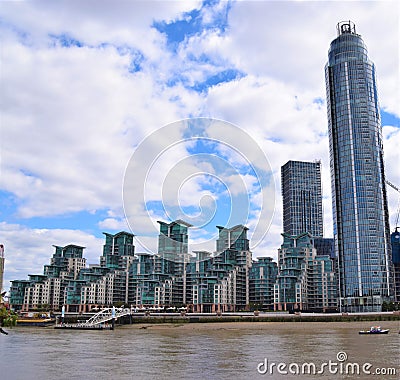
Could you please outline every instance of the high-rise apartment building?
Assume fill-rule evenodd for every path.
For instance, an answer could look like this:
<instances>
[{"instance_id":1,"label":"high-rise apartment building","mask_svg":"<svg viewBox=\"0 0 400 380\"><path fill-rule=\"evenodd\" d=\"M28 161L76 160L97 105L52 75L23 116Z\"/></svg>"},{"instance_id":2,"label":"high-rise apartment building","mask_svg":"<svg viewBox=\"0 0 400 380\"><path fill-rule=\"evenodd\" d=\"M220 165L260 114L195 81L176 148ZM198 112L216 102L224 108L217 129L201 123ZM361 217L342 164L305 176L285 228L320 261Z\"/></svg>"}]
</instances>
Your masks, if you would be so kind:
<instances>
[{"instance_id":1,"label":"high-rise apartment building","mask_svg":"<svg viewBox=\"0 0 400 380\"><path fill-rule=\"evenodd\" d=\"M128 268L134 257L135 249L133 242L134 235L130 233L126 232L120 232L114 235L107 233L102 233L105 235L106 239L105 243L103 247L103 255L100 259L100 265L112 269L124 269Z\"/></svg>"},{"instance_id":2,"label":"high-rise apartment building","mask_svg":"<svg viewBox=\"0 0 400 380\"><path fill-rule=\"evenodd\" d=\"M253 261L249 274L250 293L249 297L250 301L250 305L259 309L266 309L273 310L274 304L274 285L276 281L278 270L276 262L275 263L271 257L258 257L257 261Z\"/></svg>"},{"instance_id":3,"label":"high-rise apartment building","mask_svg":"<svg viewBox=\"0 0 400 380\"><path fill-rule=\"evenodd\" d=\"M278 251L278 271L277 280L274 286L274 306L275 310L303 311L307 310L312 311L331 311L336 310L337 302L337 284L334 263L329 254L318 254L315 242L311 234L307 232L296 236L291 236L286 234L282 234L284 239L283 243Z\"/></svg>"},{"instance_id":4,"label":"high-rise apartment building","mask_svg":"<svg viewBox=\"0 0 400 380\"><path fill-rule=\"evenodd\" d=\"M283 202L283 227L284 233L294 236L308 232L313 236L322 238L323 234L322 190L321 183L321 165L320 161L314 162L288 161L281 169L281 178Z\"/></svg>"},{"instance_id":5,"label":"high-rise apartment building","mask_svg":"<svg viewBox=\"0 0 400 380\"><path fill-rule=\"evenodd\" d=\"M395 301L400 302L400 231L398 231L398 227L397 226L395 230L391 235L392 260L393 261L394 273L394 285Z\"/></svg>"},{"instance_id":6,"label":"high-rise apartment building","mask_svg":"<svg viewBox=\"0 0 400 380\"><path fill-rule=\"evenodd\" d=\"M160 231L158 245L158 254L164 258L175 261L180 262L187 262L185 259L188 254L188 228L192 227L192 225L181 220L177 220L170 223L169 224L161 221L157 221L160 225Z\"/></svg>"},{"instance_id":7,"label":"high-rise apartment building","mask_svg":"<svg viewBox=\"0 0 400 380\"><path fill-rule=\"evenodd\" d=\"M173 262L173 272L175 276L173 283L173 292L174 296L173 303L186 304L186 268L191 256L188 252L188 230L192 225L182 220L177 220L169 223L158 221L160 225L160 231L158 243L158 254L163 260L163 262L169 261Z\"/></svg>"},{"instance_id":8,"label":"high-rise apartment building","mask_svg":"<svg viewBox=\"0 0 400 380\"><path fill-rule=\"evenodd\" d=\"M368 57L366 47L361 37L356 32L354 22L346 21L337 24L337 37L331 43L325 68L329 134L335 250L338 258L339 276L340 306L342 311L378 311L385 299L392 295L392 269L386 189L380 116L378 101L375 67Z\"/></svg>"}]
</instances>

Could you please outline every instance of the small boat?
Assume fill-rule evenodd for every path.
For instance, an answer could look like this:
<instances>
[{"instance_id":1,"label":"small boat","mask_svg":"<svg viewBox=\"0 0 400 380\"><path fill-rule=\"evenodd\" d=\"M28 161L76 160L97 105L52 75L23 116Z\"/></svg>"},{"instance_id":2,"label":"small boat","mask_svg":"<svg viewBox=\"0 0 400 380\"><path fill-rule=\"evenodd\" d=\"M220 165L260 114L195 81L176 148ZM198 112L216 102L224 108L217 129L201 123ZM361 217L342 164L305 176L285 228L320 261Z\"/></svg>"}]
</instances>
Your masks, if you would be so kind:
<instances>
[{"instance_id":1,"label":"small boat","mask_svg":"<svg viewBox=\"0 0 400 380\"><path fill-rule=\"evenodd\" d=\"M359 334L387 334L389 333L389 329L383 329L379 326L373 326L369 329L371 330L365 330L359 331Z\"/></svg>"},{"instance_id":2,"label":"small boat","mask_svg":"<svg viewBox=\"0 0 400 380\"><path fill-rule=\"evenodd\" d=\"M29 312L31 313L24 313L20 315L19 316L17 320L17 326L31 326L42 327L54 324L56 320L55 319L51 314L47 312L43 313L35 313Z\"/></svg>"}]
</instances>

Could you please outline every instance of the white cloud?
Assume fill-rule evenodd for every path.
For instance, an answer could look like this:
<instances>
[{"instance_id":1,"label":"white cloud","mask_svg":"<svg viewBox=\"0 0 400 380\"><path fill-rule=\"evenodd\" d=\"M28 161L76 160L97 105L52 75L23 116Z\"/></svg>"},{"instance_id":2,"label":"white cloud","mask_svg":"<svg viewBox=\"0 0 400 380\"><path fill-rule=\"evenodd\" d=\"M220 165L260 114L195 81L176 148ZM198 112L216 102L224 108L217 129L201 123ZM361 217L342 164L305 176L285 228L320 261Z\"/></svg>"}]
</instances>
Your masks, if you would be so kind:
<instances>
[{"instance_id":1,"label":"white cloud","mask_svg":"<svg viewBox=\"0 0 400 380\"><path fill-rule=\"evenodd\" d=\"M104 239L99 239L91 234L80 230L58 229L43 229L31 228L21 225L0 222L0 235L2 240L1 244L5 245L5 261L4 288L8 289L10 281L18 279L26 279L28 274L43 274L43 266L50 263L50 259L54 253L54 249L53 245L62 246L73 244L86 247L84 251L84 256L87 260L87 264L98 263L102 252L102 244L104 244Z\"/></svg>"},{"instance_id":2,"label":"white cloud","mask_svg":"<svg viewBox=\"0 0 400 380\"><path fill-rule=\"evenodd\" d=\"M101 220L98 224L98 226L105 231L113 230L114 231L129 231L129 227L126 220L125 219L111 218L107 218L103 220Z\"/></svg>"},{"instance_id":3,"label":"white cloud","mask_svg":"<svg viewBox=\"0 0 400 380\"><path fill-rule=\"evenodd\" d=\"M7 53L3 60L2 73L5 84L2 94L4 106L2 125L2 154L5 189L16 194L25 204L18 210L23 217L61 214L66 212L117 206L121 201L121 193L123 173L134 146L148 133L169 121L182 117L180 109L186 100L170 101L174 89L160 90L151 75L143 73L129 74L127 68L129 61L127 56L121 55L112 46L103 49L79 48L55 48L35 50L23 45L6 44L4 49Z\"/></svg>"},{"instance_id":4,"label":"white cloud","mask_svg":"<svg viewBox=\"0 0 400 380\"><path fill-rule=\"evenodd\" d=\"M351 2L346 1L316 2L237 2L229 15L230 29L229 38L220 48L223 55L230 58L240 69L258 76L272 77L279 81L291 84L301 90L308 88L317 95L325 98L324 87L324 66L327 61L329 44L336 36L336 25L339 21L348 20L355 22L357 33L361 34L367 46L371 58L377 66L380 94L380 102L383 107L399 116L400 94L398 90L399 76L399 21L400 7L397 1L385 1Z\"/></svg>"},{"instance_id":5,"label":"white cloud","mask_svg":"<svg viewBox=\"0 0 400 380\"><path fill-rule=\"evenodd\" d=\"M399 150L400 142L400 128L396 127L387 126L383 128L383 138L385 166L386 170L385 174L387 180L400 189L400 172L399 168L400 156ZM388 201L390 225L393 229L396 225L396 219L400 220L398 212L399 212L400 200L400 192L394 190L391 186L387 186ZM397 221L397 226L399 226L399 221Z\"/></svg>"}]
</instances>

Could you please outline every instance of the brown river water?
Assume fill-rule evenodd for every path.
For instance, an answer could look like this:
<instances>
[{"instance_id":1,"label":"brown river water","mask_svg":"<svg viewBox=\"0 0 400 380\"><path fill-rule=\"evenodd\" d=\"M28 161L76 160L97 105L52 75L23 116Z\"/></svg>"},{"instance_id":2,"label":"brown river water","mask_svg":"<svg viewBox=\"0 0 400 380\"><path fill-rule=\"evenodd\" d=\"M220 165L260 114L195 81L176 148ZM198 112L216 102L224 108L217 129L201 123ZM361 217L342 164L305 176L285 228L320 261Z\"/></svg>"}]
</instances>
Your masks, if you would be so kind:
<instances>
[{"instance_id":1,"label":"brown river water","mask_svg":"<svg viewBox=\"0 0 400 380\"><path fill-rule=\"evenodd\" d=\"M113 331L57 330L51 327L19 327L8 329L9 335L0 335L0 380L95 379L140 379L219 379L223 380L262 379L400 379L400 321L383 322L329 322L286 322L196 323L180 325L133 325L119 326ZM359 335L358 331L378 324L391 330L388 335Z\"/></svg>"}]
</instances>

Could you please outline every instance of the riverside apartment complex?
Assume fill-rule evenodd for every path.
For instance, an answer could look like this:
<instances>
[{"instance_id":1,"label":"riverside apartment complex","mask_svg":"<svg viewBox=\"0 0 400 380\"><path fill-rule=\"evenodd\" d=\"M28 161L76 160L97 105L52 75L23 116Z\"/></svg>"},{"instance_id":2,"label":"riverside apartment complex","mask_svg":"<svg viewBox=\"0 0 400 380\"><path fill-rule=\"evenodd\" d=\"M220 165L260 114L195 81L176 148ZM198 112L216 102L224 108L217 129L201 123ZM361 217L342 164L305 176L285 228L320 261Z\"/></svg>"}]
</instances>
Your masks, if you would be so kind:
<instances>
[{"instance_id":1,"label":"riverside apartment complex","mask_svg":"<svg viewBox=\"0 0 400 380\"><path fill-rule=\"evenodd\" d=\"M136 253L133 243L134 235L127 232L120 232L114 235L105 233L105 242L99 264L86 267L86 260L83 256L84 247L73 245L63 247L55 246L55 251L49 265L44 265L44 273L40 275L30 275L28 280L13 280L10 291L10 302L14 310L27 311L46 306L54 310L60 310L63 304L67 311L84 312L119 303L138 308L149 308L163 310L172 307L185 307L194 312L223 312L255 309L274 310L274 288L278 279L278 265L269 257L259 257L253 261L247 236L248 229L241 224L231 228L218 227L219 236L216 242L216 252L198 251L188 254L188 229L190 225L180 219L168 224L160 221L159 249L157 254ZM326 298L325 293L312 298L310 289L311 279L317 284L333 278L332 264L327 256L323 258L325 265L321 265L311 273L305 260L322 260L314 258L316 251L311 249L309 255L304 255L304 251L297 252L298 276L302 285L298 307L311 310L325 310L334 300L326 300L325 304L320 301ZM293 303L281 302L279 308L292 309ZM324 287L314 287L312 292L324 291ZM293 237L291 241L300 241L300 237ZM286 238L282 249L286 249Z\"/></svg>"},{"instance_id":2,"label":"riverside apartment complex","mask_svg":"<svg viewBox=\"0 0 400 380\"><path fill-rule=\"evenodd\" d=\"M31 310L45 305L56 310L65 305L67 311L87 311L100 307L120 303L139 308L162 308L188 306L192 311L203 312L230 311L244 310L252 303L269 308L273 305L273 286L276 276L276 264L269 260L259 259L251 276L252 261L246 227L239 225L229 229L219 227L218 251L213 254L203 251L194 252L194 256L188 253L188 228L191 226L180 219L169 224L160 221L159 249L158 254L136 253L133 243L134 235L126 232L120 232L114 235L105 233L105 242L99 265L86 266L86 260L83 256L84 247L69 245L62 247L55 246L55 251L49 265L45 265L43 275L30 275L28 280L13 280L10 291L10 303L15 310Z\"/></svg>"}]
</instances>

